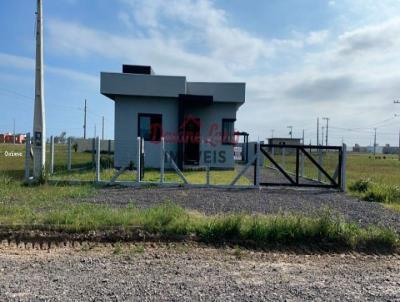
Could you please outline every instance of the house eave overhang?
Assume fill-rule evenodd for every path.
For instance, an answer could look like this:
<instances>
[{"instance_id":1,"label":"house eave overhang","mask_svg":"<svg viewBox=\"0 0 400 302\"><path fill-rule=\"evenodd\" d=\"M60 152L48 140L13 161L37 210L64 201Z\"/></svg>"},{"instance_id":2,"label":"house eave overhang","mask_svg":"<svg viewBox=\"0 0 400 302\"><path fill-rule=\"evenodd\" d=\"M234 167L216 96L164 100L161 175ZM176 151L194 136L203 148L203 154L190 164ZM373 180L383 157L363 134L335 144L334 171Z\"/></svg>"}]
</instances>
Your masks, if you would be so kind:
<instances>
[{"instance_id":1,"label":"house eave overhang","mask_svg":"<svg viewBox=\"0 0 400 302\"><path fill-rule=\"evenodd\" d=\"M235 103L239 106L245 102L245 95L246 83L240 83L204 82L187 82L185 76L169 76L148 74L115 73L109 72L101 72L100 79L100 93L113 100L120 96L160 97L161 98L178 98L182 95L187 95L203 97L206 96L212 97L212 103Z\"/></svg>"},{"instance_id":2,"label":"house eave overhang","mask_svg":"<svg viewBox=\"0 0 400 302\"><path fill-rule=\"evenodd\" d=\"M156 97L173 97L177 98L186 91L186 78L182 76L171 76L149 75L140 74L120 73L116 73L102 72L100 78L101 78L100 89L100 93L114 100L116 96L133 96Z\"/></svg>"}]
</instances>

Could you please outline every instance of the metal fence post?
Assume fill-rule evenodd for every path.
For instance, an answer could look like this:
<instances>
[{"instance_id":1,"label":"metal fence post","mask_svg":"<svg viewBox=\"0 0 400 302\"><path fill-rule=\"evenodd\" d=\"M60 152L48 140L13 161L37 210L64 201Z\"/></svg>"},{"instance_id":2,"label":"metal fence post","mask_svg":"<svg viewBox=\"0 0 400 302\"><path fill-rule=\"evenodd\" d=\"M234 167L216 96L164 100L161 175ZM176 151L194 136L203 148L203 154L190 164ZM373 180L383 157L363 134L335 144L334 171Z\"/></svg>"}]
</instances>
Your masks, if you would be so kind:
<instances>
[{"instance_id":1,"label":"metal fence post","mask_svg":"<svg viewBox=\"0 0 400 302\"><path fill-rule=\"evenodd\" d=\"M260 166L262 163L261 164L260 151L260 144L258 141L256 144L256 172L255 181L256 179L255 186L258 187L259 187L260 179Z\"/></svg>"},{"instance_id":2,"label":"metal fence post","mask_svg":"<svg viewBox=\"0 0 400 302\"><path fill-rule=\"evenodd\" d=\"M68 139L67 149L68 147L67 152L67 170L69 171L71 170L72 162L72 139L70 136Z\"/></svg>"},{"instance_id":3,"label":"metal fence post","mask_svg":"<svg viewBox=\"0 0 400 302\"><path fill-rule=\"evenodd\" d=\"M139 137L137 137L137 161L136 178L136 182L138 182L138 184L141 180L141 146L141 138Z\"/></svg>"},{"instance_id":4,"label":"metal fence post","mask_svg":"<svg viewBox=\"0 0 400 302\"><path fill-rule=\"evenodd\" d=\"M163 136L161 139L160 162L160 183L164 183L164 175L165 165L164 167L165 161L165 141Z\"/></svg>"},{"instance_id":5,"label":"metal fence post","mask_svg":"<svg viewBox=\"0 0 400 302\"><path fill-rule=\"evenodd\" d=\"M25 180L28 181L30 177L30 158L31 142L30 133L27 133L26 135L26 139L25 143L26 147L25 154L25 170L24 177L25 175Z\"/></svg>"},{"instance_id":6,"label":"metal fence post","mask_svg":"<svg viewBox=\"0 0 400 302\"><path fill-rule=\"evenodd\" d=\"M100 182L101 179L100 174L100 168L101 150L101 142L99 137L97 137L96 140L96 182Z\"/></svg>"},{"instance_id":7,"label":"metal fence post","mask_svg":"<svg viewBox=\"0 0 400 302\"><path fill-rule=\"evenodd\" d=\"M96 144L96 140L94 137L92 140L92 168L95 167L95 152Z\"/></svg>"},{"instance_id":8,"label":"metal fence post","mask_svg":"<svg viewBox=\"0 0 400 302\"><path fill-rule=\"evenodd\" d=\"M304 155L302 151L300 154L300 176L303 177L304 177Z\"/></svg>"},{"instance_id":9,"label":"metal fence post","mask_svg":"<svg viewBox=\"0 0 400 302\"><path fill-rule=\"evenodd\" d=\"M51 175L54 174L54 138L55 137L51 136L50 141L50 173Z\"/></svg>"},{"instance_id":10,"label":"metal fence post","mask_svg":"<svg viewBox=\"0 0 400 302\"><path fill-rule=\"evenodd\" d=\"M341 190L344 192L346 192L346 172L347 154L347 146L348 145L344 144L342 146L342 164L340 168L341 168Z\"/></svg>"}]
</instances>

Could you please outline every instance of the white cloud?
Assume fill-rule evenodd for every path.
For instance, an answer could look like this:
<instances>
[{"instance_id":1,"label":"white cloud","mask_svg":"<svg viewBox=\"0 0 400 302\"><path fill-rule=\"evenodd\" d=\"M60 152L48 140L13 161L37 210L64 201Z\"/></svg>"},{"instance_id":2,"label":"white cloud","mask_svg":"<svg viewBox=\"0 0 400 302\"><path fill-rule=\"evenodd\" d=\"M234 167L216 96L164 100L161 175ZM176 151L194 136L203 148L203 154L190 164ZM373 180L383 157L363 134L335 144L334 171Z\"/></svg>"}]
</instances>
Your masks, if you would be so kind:
<instances>
[{"instance_id":1,"label":"white cloud","mask_svg":"<svg viewBox=\"0 0 400 302\"><path fill-rule=\"evenodd\" d=\"M86 84L99 86L99 78L88 74L69 69L62 68L51 66L45 65L44 70L54 75L60 76L74 81L83 82ZM0 53L0 66L6 67L10 67L14 69L30 70L33 71L35 67L35 60L31 58L27 57L13 55L4 53Z\"/></svg>"},{"instance_id":2,"label":"white cloud","mask_svg":"<svg viewBox=\"0 0 400 302\"><path fill-rule=\"evenodd\" d=\"M307 43L312 45L324 43L328 37L328 32L327 30L323 30L321 31L310 32L306 40Z\"/></svg>"},{"instance_id":3,"label":"white cloud","mask_svg":"<svg viewBox=\"0 0 400 302\"><path fill-rule=\"evenodd\" d=\"M128 29L132 29L133 27L134 26L132 21L130 15L123 11L122 11L118 13L118 18L124 26L125 25Z\"/></svg>"},{"instance_id":4,"label":"white cloud","mask_svg":"<svg viewBox=\"0 0 400 302\"><path fill-rule=\"evenodd\" d=\"M391 99L398 98L398 89L400 82L400 61L397 54L400 43L400 21L396 18L371 24L369 16L362 20L363 25L348 28L338 34L331 28L298 34L292 39L264 39L230 23L226 12L215 7L212 2L201 0L142 1L136 0L120 0L128 6L118 18L127 26L142 30L145 35L139 36L134 34L124 35L101 31L79 24L52 19L48 21L48 40L53 51L59 55L90 57L95 56L106 58L118 63L151 64L158 73L187 75L190 80L247 81L247 103L239 110L238 127L262 138L268 128L286 127L286 123L303 125L314 121L316 116L329 115L332 119L332 123L351 128L355 124L368 126L372 122L385 119L392 114ZM360 8L354 4L348 9L359 14ZM353 140L366 138L354 133ZM373 2L368 0L368 5L374 6Z\"/></svg>"}]
</instances>

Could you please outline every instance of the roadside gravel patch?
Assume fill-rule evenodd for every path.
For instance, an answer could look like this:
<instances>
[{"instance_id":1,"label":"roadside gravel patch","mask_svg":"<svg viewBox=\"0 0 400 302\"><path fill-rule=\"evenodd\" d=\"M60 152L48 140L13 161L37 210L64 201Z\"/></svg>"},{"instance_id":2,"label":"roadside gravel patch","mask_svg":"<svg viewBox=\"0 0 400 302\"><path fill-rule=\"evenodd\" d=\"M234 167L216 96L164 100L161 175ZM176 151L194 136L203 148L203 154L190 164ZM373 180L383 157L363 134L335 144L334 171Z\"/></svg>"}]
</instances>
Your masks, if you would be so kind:
<instances>
[{"instance_id":1,"label":"roadside gravel patch","mask_svg":"<svg viewBox=\"0 0 400 302\"><path fill-rule=\"evenodd\" d=\"M176 203L187 209L194 210L207 214L229 213L229 212L274 214L279 213L298 213L306 215L315 215L328 208L342 215L349 222L354 222L362 226L376 225L386 227L391 227L400 233L400 214L385 208L379 203L364 202L340 192L330 190L290 189L285 188L273 189L259 189L236 190L192 188L106 188L98 190L96 196L83 200L86 201L114 206L125 206L129 203L133 203L140 208L148 208L168 201Z\"/></svg>"},{"instance_id":2,"label":"roadside gravel patch","mask_svg":"<svg viewBox=\"0 0 400 302\"><path fill-rule=\"evenodd\" d=\"M136 247L123 246L117 255L112 247L96 247L91 250L60 248L47 251L35 250L23 250L7 247L0 250L0 295L2 301L211 301L297 301L301 300L334 301L396 301L400 299L400 259L397 255L387 256L365 256L358 254L334 254L324 255L256 252L243 250L239 254L232 249L215 249L206 247L175 245L150 245L146 244L140 253Z\"/></svg>"}]
</instances>

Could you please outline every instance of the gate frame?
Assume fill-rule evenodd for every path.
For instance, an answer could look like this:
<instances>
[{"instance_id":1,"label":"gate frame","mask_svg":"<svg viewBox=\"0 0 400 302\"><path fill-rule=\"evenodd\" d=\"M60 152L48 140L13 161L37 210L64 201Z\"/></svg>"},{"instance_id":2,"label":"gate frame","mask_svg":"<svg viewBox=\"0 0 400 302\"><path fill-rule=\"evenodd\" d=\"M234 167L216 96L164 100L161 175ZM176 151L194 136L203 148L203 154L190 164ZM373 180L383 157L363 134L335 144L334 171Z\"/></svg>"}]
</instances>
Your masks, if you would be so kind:
<instances>
[{"instance_id":1,"label":"gate frame","mask_svg":"<svg viewBox=\"0 0 400 302\"><path fill-rule=\"evenodd\" d=\"M339 189L344 192L346 188L345 179L346 167L345 169L346 159L346 145L340 146L303 145L290 145L268 144L260 144L260 151L290 183L282 183L260 182L259 186L279 186L302 187L308 187L336 189ZM296 152L296 161L295 178L293 179L285 169L280 166L274 159L272 155L267 152L264 148L283 148L294 149ZM300 152L308 158L313 164L317 168L318 172L323 174L330 182L330 184L323 183L319 181L315 180L316 184L306 184L300 183ZM332 177L305 149L316 149L321 151L326 150L334 150L338 151L338 165L334 174ZM334 179L337 178L337 181Z\"/></svg>"}]
</instances>

